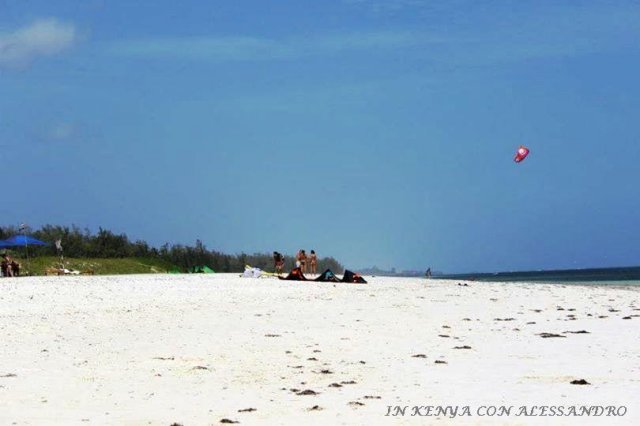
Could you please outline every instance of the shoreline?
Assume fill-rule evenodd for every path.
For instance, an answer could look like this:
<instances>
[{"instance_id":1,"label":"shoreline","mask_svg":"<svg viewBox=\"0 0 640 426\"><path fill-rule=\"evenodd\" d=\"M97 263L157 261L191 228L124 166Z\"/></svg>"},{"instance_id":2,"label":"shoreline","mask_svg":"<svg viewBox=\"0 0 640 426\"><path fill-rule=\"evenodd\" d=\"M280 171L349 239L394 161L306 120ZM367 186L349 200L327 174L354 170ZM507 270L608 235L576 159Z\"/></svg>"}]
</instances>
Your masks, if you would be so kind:
<instances>
[{"instance_id":1,"label":"shoreline","mask_svg":"<svg viewBox=\"0 0 640 426\"><path fill-rule=\"evenodd\" d=\"M477 284L503 284L516 285L520 284L527 285L543 285L566 286L579 286L592 287L615 288L640 289L640 280L633 280L587 281L537 281L533 280L527 281L492 281L478 280L474 281L470 280L435 279L431 279L435 281L462 282Z\"/></svg>"}]
</instances>

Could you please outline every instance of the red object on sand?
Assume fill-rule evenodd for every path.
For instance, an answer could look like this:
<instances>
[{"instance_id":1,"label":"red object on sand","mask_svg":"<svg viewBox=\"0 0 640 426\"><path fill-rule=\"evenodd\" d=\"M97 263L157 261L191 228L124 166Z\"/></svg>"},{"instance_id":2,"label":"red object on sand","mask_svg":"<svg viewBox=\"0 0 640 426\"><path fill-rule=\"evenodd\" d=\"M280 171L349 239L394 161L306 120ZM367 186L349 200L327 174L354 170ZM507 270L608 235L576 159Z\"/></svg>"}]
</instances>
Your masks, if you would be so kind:
<instances>
[{"instance_id":1,"label":"red object on sand","mask_svg":"<svg viewBox=\"0 0 640 426\"><path fill-rule=\"evenodd\" d=\"M529 152L530 152L528 148L524 146L520 146L518 150L514 159L515 163L519 163L522 161L528 156Z\"/></svg>"}]
</instances>

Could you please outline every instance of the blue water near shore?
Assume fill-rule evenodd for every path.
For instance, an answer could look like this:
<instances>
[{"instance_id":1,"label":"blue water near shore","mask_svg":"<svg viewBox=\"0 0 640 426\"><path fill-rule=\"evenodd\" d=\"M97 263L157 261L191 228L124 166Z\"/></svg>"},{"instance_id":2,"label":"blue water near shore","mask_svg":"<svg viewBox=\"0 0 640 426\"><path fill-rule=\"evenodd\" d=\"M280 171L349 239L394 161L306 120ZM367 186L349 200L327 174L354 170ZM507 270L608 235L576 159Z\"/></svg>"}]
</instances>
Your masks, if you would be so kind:
<instances>
[{"instance_id":1,"label":"blue water near shore","mask_svg":"<svg viewBox=\"0 0 640 426\"><path fill-rule=\"evenodd\" d=\"M536 271L514 272L454 274L437 276L436 279L444 279L482 281L501 282L518 282L556 284L597 285L601 286L605 285L618 286L640 286L640 267L620 267L618 268L601 268L570 270Z\"/></svg>"}]
</instances>

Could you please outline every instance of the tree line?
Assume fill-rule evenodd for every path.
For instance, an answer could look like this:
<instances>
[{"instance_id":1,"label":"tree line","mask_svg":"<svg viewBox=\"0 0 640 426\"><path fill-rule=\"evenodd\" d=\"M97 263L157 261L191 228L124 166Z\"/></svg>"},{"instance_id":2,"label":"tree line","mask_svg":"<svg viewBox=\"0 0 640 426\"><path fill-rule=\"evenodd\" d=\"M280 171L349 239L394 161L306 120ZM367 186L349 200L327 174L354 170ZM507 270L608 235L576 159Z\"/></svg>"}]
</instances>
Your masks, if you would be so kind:
<instances>
[{"instance_id":1,"label":"tree line","mask_svg":"<svg viewBox=\"0 0 640 426\"><path fill-rule=\"evenodd\" d=\"M73 258L152 258L164 260L185 273L195 266L207 266L218 272L243 272L246 264L272 272L274 265L272 253L236 254L228 254L209 249L199 240L192 246L177 244L171 245L167 243L158 248L151 246L144 240L130 241L126 234L118 234L100 227L96 234L86 228L82 229L76 226L43 225L40 229L28 230L30 235L51 245L29 247L29 255L33 257L59 255L54 241L61 240L63 256ZM318 258L318 273L328 268L337 273L342 273L344 268L337 260L331 257ZM22 234L18 228L12 226L0 227L0 239L4 240L18 234ZM295 261L294 256L285 255L285 269L293 269Z\"/></svg>"}]
</instances>

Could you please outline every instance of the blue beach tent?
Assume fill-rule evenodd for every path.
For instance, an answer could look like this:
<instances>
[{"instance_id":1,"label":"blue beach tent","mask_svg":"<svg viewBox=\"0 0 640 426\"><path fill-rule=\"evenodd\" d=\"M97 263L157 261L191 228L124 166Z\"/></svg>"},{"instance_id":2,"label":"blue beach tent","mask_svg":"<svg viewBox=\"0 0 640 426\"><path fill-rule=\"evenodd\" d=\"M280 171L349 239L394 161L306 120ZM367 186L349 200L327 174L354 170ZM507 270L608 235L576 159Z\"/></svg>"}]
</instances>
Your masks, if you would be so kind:
<instances>
[{"instance_id":1,"label":"blue beach tent","mask_svg":"<svg viewBox=\"0 0 640 426\"><path fill-rule=\"evenodd\" d=\"M32 237L24 235L19 235L11 237L5 240L0 240L0 247L33 246L45 246L50 244L41 241Z\"/></svg>"}]
</instances>

